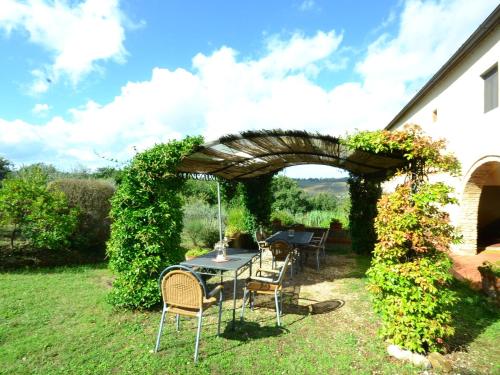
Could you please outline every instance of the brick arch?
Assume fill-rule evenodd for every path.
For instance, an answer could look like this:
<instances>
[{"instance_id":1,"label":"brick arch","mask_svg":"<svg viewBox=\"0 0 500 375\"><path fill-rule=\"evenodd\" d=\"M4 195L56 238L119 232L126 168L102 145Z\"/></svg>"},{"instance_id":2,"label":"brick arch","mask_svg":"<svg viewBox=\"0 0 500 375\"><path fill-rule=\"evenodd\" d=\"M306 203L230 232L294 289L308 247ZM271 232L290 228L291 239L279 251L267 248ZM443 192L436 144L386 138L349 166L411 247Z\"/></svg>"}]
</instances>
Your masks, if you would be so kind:
<instances>
[{"instance_id":1,"label":"brick arch","mask_svg":"<svg viewBox=\"0 0 500 375\"><path fill-rule=\"evenodd\" d=\"M494 155L484 157L477 161L468 171L464 178L465 184L463 190L461 205L462 214L459 226L463 236L463 241L459 248L463 252L473 255L477 253L479 207L481 195L484 186L491 182L492 178L496 173L500 175L500 156Z\"/></svg>"}]
</instances>

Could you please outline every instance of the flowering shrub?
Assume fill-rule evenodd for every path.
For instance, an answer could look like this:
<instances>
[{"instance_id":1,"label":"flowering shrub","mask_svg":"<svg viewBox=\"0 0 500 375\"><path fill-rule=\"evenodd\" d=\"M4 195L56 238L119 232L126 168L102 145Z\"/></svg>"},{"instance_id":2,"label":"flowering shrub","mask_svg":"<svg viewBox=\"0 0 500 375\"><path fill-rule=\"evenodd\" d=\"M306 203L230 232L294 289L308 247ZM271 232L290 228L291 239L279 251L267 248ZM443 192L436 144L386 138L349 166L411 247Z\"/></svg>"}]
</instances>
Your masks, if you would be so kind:
<instances>
[{"instance_id":1,"label":"flowering shrub","mask_svg":"<svg viewBox=\"0 0 500 375\"><path fill-rule=\"evenodd\" d=\"M454 333L450 310L456 298L448 286L452 278L450 271L452 263L447 254L450 244L458 239L446 213L441 209L444 205L457 203L451 196L452 189L442 183L429 184L428 177L431 173L446 172L455 175L460 172L459 161L453 156L443 152L445 144L443 140L435 141L423 135L419 127L413 125L398 131L361 132L348 138L345 142L350 148L382 154L399 154L409 162L395 174L404 176L404 182L391 194L383 196L377 204L378 213L374 223L378 241L375 247L371 266L367 273L369 280L368 288L372 295L376 311L380 313L383 321L382 333L392 343L416 352L424 352L442 349L446 338Z\"/></svg>"},{"instance_id":2,"label":"flowering shrub","mask_svg":"<svg viewBox=\"0 0 500 375\"><path fill-rule=\"evenodd\" d=\"M393 343L416 352L434 351L441 347L445 338L453 333L450 310L456 298L448 287L452 278L450 270L452 264L447 254L450 242L456 239L453 228L448 221L448 215L437 206L455 202L449 195L451 189L442 184L426 184L416 193L411 193L411 185L407 183L398 187L394 193L383 197L378 203L378 215L375 221L375 228L378 236L371 267L368 272L369 288L373 296L375 309L381 314L383 321L382 333Z\"/></svg>"}]
</instances>

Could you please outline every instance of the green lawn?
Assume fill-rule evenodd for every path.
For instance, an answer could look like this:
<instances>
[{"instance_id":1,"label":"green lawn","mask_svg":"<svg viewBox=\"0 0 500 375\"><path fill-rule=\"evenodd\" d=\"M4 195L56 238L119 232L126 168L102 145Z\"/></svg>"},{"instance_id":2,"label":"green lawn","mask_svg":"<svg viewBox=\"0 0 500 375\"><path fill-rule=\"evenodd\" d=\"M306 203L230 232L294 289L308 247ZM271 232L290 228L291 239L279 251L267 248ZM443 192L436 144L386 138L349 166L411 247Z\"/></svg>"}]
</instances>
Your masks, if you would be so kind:
<instances>
[{"instance_id":1,"label":"green lawn","mask_svg":"<svg viewBox=\"0 0 500 375\"><path fill-rule=\"evenodd\" d=\"M103 266L81 266L0 273L0 373L11 374L35 373L102 374L119 373L148 374L184 374L188 373L245 374L418 374L419 369L391 360L385 353L386 344L376 336L379 321L372 311L365 288L364 271L368 263L366 259L347 254L329 257L328 266L319 274L308 268L288 289L289 293L285 306L284 327L280 329L275 326L274 311L265 307L265 300L253 311L247 310L244 323L238 323L235 332L230 329L230 314L228 302L223 318L223 337L216 338L216 308L211 309L203 327L199 365L193 366L195 320L182 320L180 334L174 331L173 319L169 318L164 332L161 351L156 354L152 353L161 310L146 312L115 311L106 302L105 297L111 282L111 273ZM483 299L462 285L457 285L463 301L457 310L457 324L460 328L452 344L459 350L449 355L460 374L493 373L499 370L499 351L500 325L497 313ZM341 307L314 314L309 313L315 303L327 300L341 302Z\"/></svg>"}]
</instances>

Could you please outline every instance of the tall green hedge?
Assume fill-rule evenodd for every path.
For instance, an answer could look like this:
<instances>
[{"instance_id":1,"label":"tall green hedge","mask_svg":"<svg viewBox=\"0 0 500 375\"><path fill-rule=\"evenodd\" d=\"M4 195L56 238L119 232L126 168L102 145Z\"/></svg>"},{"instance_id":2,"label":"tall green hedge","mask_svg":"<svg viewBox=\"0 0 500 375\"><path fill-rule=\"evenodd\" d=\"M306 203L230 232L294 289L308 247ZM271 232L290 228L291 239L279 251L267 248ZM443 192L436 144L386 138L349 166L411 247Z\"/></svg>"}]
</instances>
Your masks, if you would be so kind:
<instances>
[{"instance_id":1,"label":"tall green hedge","mask_svg":"<svg viewBox=\"0 0 500 375\"><path fill-rule=\"evenodd\" d=\"M110 268L115 272L116 276L109 298L113 305L130 308L149 308L160 302L157 279L162 269L178 262L182 259L183 253L180 247L183 213L180 192L185 182L174 173L182 157L188 154L197 146L202 143L202 137L189 137L181 141L172 141L166 144L161 144L136 155L123 174L122 180L112 200L111 216L113 221L111 228L111 237L107 245L107 251L110 261Z\"/></svg>"},{"instance_id":2,"label":"tall green hedge","mask_svg":"<svg viewBox=\"0 0 500 375\"><path fill-rule=\"evenodd\" d=\"M268 174L243 182L243 203L248 213L246 220L246 226L249 233L253 233L260 227L267 227L270 225L270 221L272 198L272 193L271 188L272 184L273 174Z\"/></svg>"},{"instance_id":3,"label":"tall green hedge","mask_svg":"<svg viewBox=\"0 0 500 375\"><path fill-rule=\"evenodd\" d=\"M374 226L374 221L377 215L377 211L376 204L382 193L381 185L379 179L373 180L351 174L348 180L349 190L351 201L351 206L349 214L350 231L352 240L352 247L355 252L362 254L371 254L374 248L377 237Z\"/></svg>"},{"instance_id":4,"label":"tall green hedge","mask_svg":"<svg viewBox=\"0 0 500 375\"><path fill-rule=\"evenodd\" d=\"M68 201L69 206L78 210L78 224L76 230L71 239L71 247L82 251L103 254L105 246L110 234L110 220L109 216L111 207L111 198L116 190L113 184L105 180L68 178L52 181L49 186L53 190L62 191L65 195Z\"/></svg>"}]
</instances>

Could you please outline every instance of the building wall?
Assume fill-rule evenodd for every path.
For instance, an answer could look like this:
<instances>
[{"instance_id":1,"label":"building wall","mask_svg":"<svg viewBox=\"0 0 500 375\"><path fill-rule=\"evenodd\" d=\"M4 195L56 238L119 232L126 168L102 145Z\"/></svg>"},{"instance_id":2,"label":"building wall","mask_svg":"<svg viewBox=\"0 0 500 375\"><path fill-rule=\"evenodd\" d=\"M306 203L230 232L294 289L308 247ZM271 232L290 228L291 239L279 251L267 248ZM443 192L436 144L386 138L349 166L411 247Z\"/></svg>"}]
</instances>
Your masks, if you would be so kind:
<instances>
[{"instance_id":1,"label":"building wall","mask_svg":"<svg viewBox=\"0 0 500 375\"><path fill-rule=\"evenodd\" d=\"M460 228L464 236L464 243L454 249L458 252L475 253L477 249L471 249L477 239L478 209L483 186L492 185L500 185L500 138L500 110L499 106L484 114L484 82L481 75L493 66L499 63L500 51L500 26L498 26L474 48L473 52L463 59L402 117L391 129L396 129L407 123L415 123L421 126L426 133L434 138L445 138L448 142L447 148L457 156L462 165L462 175L459 179L441 175L440 179L452 185L456 191L462 206L448 209L453 223ZM494 199L491 195L487 199Z\"/></svg>"}]
</instances>

